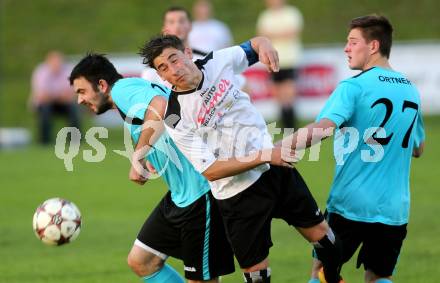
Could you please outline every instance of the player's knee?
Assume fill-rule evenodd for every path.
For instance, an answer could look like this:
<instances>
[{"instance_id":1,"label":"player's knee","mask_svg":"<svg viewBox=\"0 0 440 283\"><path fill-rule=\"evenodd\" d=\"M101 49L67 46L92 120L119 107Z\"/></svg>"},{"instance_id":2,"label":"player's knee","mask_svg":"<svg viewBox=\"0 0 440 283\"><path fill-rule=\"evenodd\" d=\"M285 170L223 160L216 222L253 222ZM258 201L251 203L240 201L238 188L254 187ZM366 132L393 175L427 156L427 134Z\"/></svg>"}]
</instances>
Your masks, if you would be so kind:
<instances>
[{"instance_id":1,"label":"player's knee","mask_svg":"<svg viewBox=\"0 0 440 283\"><path fill-rule=\"evenodd\" d=\"M155 273L163 267L164 261L159 257L149 252L148 255L139 256L138 254L131 252L130 253L127 258L127 263L134 273L141 277L149 275Z\"/></svg>"},{"instance_id":2,"label":"player's knee","mask_svg":"<svg viewBox=\"0 0 440 283\"><path fill-rule=\"evenodd\" d=\"M325 265L329 265L330 264L336 266L341 264L342 256L342 244L339 238L334 234L332 229L329 227L325 235L317 241L312 242L318 259Z\"/></svg>"},{"instance_id":3,"label":"player's knee","mask_svg":"<svg viewBox=\"0 0 440 283\"><path fill-rule=\"evenodd\" d=\"M377 278L375 279L365 279L365 282L368 283L393 283L391 279L392 278Z\"/></svg>"},{"instance_id":4,"label":"player's knee","mask_svg":"<svg viewBox=\"0 0 440 283\"><path fill-rule=\"evenodd\" d=\"M246 268L242 268L243 274L244 279L246 283L269 283L270 281L271 270L269 267L269 262L268 258L265 258L264 260L250 267Z\"/></svg>"},{"instance_id":5,"label":"player's knee","mask_svg":"<svg viewBox=\"0 0 440 283\"><path fill-rule=\"evenodd\" d=\"M269 261L268 258L265 258L264 260L252 266L246 268L242 268L242 271L245 272L252 272L267 269L269 265Z\"/></svg>"},{"instance_id":6,"label":"player's knee","mask_svg":"<svg viewBox=\"0 0 440 283\"><path fill-rule=\"evenodd\" d=\"M127 263L129 267L130 267L133 272L140 276L138 273L139 273L139 263L135 258L130 255L132 254L129 254L127 258Z\"/></svg>"},{"instance_id":7,"label":"player's knee","mask_svg":"<svg viewBox=\"0 0 440 283\"><path fill-rule=\"evenodd\" d=\"M334 234L332 229L328 227L328 228L325 234L320 237L316 238L318 239L314 241L311 241L315 248L326 248L333 247L336 243L336 235Z\"/></svg>"},{"instance_id":8,"label":"player's knee","mask_svg":"<svg viewBox=\"0 0 440 283\"><path fill-rule=\"evenodd\" d=\"M299 229L301 233L309 242L314 243L312 242L317 242L327 235L328 232L330 228L326 221L322 221L322 222L312 227L308 228L301 228Z\"/></svg>"},{"instance_id":9,"label":"player's knee","mask_svg":"<svg viewBox=\"0 0 440 283\"><path fill-rule=\"evenodd\" d=\"M369 269L368 268L365 272L364 277L366 283L392 283L391 276L382 276L378 275L374 272Z\"/></svg>"},{"instance_id":10,"label":"player's knee","mask_svg":"<svg viewBox=\"0 0 440 283\"><path fill-rule=\"evenodd\" d=\"M258 271L247 272L243 272L245 283L270 283L271 268L267 268L266 269L256 270Z\"/></svg>"}]
</instances>

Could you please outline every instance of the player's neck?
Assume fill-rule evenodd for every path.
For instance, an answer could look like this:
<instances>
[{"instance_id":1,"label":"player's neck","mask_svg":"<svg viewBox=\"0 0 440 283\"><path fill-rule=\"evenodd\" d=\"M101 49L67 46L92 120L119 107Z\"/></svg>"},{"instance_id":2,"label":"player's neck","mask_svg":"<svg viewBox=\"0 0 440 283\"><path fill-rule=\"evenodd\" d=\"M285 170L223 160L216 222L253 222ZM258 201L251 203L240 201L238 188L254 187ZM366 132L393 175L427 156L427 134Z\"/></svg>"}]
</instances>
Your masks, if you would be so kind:
<instances>
[{"instance_id":1,"label":"player's neck","mask_svg":"<svg viewBox=\"0 0 440 283\"><path fill-rule=\"evenodd\" d=\"M362 71L364 71L374 67L380 67L386 69L392 69L387 58L383 56L378 56L380 55L372 57L367 63L366 63L362 69Z\"/></svg>"},{"instance_id":2,"label":"player's neck","mask_svg":"<svg viewBox=\"0 0 440 283\"><path fill-rule=\"evenodd\" d=\"M112 107L112 109L116 109L116 105L113 100L111 94L111 90L113 86L111 86L109 90L106 94L108 97L108 102L111 103Z\"/></svg>"},{"instance_id":3,"label":"player's neck","mask_svg":"<svg viewBox=\"0 0 440 283\"><path fill-rule=\"evenodd\" d=\"M175 90L180 92L182 91L186 91L195 89L198 87L202 80L203 76L202 72L196 67L193 73L194 75L189 81L184 84L179 85L175 85Z\"/></svg>"}]
</instances>

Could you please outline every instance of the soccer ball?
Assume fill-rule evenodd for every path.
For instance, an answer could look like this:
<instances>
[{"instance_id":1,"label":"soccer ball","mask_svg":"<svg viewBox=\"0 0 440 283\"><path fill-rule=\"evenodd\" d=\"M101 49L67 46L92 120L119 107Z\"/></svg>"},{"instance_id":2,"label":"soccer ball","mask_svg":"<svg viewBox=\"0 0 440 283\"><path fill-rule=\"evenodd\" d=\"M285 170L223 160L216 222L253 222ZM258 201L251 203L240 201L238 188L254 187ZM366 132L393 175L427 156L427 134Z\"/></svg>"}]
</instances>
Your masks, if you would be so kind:
<instances>
[{"instance_id":1,"label":"soccer ball","mask_svg":"<svg viewBox=\"0 0 440 283\"><path fill-rule=\"evenodd\" d=\"M70 242L76 239L80 233L81 223L81 215L79 210L75 204L67 200L59 198L54 198L47 200L36 209L33 218L33 229L37 237L44 243L50 245L62 245Z\"/></svg>"}]
</instances>

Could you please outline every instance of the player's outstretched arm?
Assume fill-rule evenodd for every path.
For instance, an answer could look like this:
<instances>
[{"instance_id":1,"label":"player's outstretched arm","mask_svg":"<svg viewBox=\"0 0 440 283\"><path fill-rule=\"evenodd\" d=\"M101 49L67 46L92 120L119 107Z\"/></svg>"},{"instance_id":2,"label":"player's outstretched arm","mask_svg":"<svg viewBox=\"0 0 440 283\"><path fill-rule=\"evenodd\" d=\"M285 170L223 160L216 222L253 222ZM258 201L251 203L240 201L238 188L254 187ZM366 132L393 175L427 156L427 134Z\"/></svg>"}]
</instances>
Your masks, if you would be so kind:
<instances>
[{"instance_id":1,"label":"player's outstretched arm","mask_svg":"<svg viewBox=\"0 0 440 283\"><path fill-rule=\"evenodd\" d=\"M268 163L279 166L292 167L290 163L281 158L281 152L279 148L273 149L265 149L251 154L247 156L230 158L226 160L217 160L202 173L209 181L213 181L224 178L236 175L252 169L264 163Z\"/></svg>"},{"instance_id":2,"label":"player's outstretched arm","mask_svg":"<svg viewBox=\"0 0 440 283\"><path fill-rule=\"evenodd\" d=\"M226 160L217 160L211 165L202 173L207 180L212 181L236 175L251 169L266 162L262 159L262 152L260 151L250 155L245 158L230 158Z\"/></svg>"},{"instance_id":3,"label":"player's outstretched arm","mask_svg":"<svg viewBox=\"0 0 440 283\"><path fill-rule=\"evenodd\" d=\"M334 122L328 119L324 118L317 122L311 123L304 127L299 129L291 135L279 141L274 145L277 147L281 147L284 149L283 153L290 153L285 158L290 158L294 156L294 151L308 148L317 143L333 135L336 125Z\"/></svg>"},{"instance_id":4,"label":"player's outstretched arm","mask_svg":"<svg viewBox=\"0 0 440 283\"><path fill-rule=\"evenodd\" d=\"M279 62L278 53L268 38L259 36L261 37L255 37L250 40L251 42L252 49L258 54L260 62L267 66L268 70L272 72L278 72L279 70Z\"/></svg>"},{"instance_id":5,"label":"player's outstretched arm","mask_svg":"<svg viewBox=\"0 0 440 283\"><path fill-rule=\"evenodd\" d=\"M148 179L149 170L145 161L145 157L152 146L162 134L164 130L163 119L166 108L167 102L166 98L159 96L155 96L151 101L145 113L144 122L140 136L132 157L131 167L129 173L129 179L134 182L142 186Z\"/></svg>"}]
</instances>

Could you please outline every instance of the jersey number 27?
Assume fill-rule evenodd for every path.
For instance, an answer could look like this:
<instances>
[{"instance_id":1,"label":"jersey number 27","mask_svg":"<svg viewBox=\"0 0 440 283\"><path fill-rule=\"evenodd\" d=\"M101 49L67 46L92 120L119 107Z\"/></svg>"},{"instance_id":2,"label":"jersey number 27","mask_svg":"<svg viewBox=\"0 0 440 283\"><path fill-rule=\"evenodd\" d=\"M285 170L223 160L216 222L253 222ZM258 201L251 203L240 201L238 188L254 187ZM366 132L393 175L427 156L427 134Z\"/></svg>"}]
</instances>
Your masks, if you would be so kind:
<instances>
[{"instance_id":1,"label":"jersey number 27","mask_svg":"<svg viewBox=\"0 0 440 283\"><path fill-rule=\"evenodd\" d=\"M414 117L403 139L401 144L403 148L408 148L409 138L417 116L418 110L418 104L410 101L404 100L401 112L403 113L408 108L414 109L415 113ZM393 110L393 105L392 101L386 98L380 98L373 103L370 108L373 108L379 104L383 104L386 108L386 113L384 119L378 128L383 128L388 121L392 114ZM386 137L382 138L376 137L377 131L371 136L375 141L382 145L387 145L390 141L393 136L393 133Z\"/></svg>"}]
</instances>

